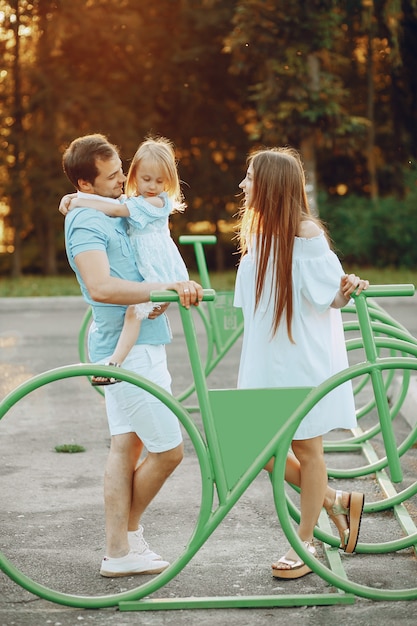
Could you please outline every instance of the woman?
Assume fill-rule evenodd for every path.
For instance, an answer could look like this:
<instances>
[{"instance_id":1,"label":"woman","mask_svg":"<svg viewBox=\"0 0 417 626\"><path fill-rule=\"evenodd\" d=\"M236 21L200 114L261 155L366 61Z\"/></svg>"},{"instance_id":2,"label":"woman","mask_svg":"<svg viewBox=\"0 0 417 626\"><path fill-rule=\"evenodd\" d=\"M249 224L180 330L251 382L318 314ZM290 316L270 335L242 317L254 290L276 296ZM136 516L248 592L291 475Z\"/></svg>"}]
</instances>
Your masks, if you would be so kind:
<instances>
[{"instance_id":1,"label":"woman","mask_svg":"<svg viewBox=\"0 0 417 626\"><path fill-rule=\"evenodd\" d=\"M296 151L288 148L276 148L257 151L249 157L246 177L239 185L244 193L244 205L241 216L239 234L241 258L236 280L235 305L242 308L244 317L244 334L238 381L239 388L316 386L348 365L340 309L347 304L353 291L359 293L370 284L353 274L346 276L337 257L331 249L322 222L311 215L305 191L305 177L300 157ZM335 492L328 487L322 440L324 434L335 428L351 429L357 426L352 388L350 382L340 386L326 396L305 416L294 435L291 454L287 460L286 479L300 487L300 522L298 533L310 553L315 555L313 534L323 503L340 532L342 549L352 553L356 546L364 500L363 494ZM292 548L272 566L273 576L280 578L300 578L311 571ZM265 469L272 472L273 458Z\"/></svg>"}]
</instances>

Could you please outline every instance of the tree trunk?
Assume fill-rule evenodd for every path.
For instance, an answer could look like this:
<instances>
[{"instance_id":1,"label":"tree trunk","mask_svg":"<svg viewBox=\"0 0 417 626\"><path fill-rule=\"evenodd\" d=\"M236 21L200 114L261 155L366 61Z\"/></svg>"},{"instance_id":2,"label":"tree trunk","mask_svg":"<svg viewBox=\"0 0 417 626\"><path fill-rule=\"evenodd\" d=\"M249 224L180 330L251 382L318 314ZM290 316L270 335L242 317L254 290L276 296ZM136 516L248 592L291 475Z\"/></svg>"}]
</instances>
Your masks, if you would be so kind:
<instances>
[{"instance_id":1,"label":"tree trunk","mask_svg":"<svg viewBox=\"0 0 417 626\"><path fill-rule=\"evenodd\" d=\"M315 132L313 130L309 135L305 136L301 142L300 147L306 174L306 191L311 211L313 215L318 215L317 190L316 161L316 152L315 148L316 140ZM307 58L307 64L309 80L309 88L312 93L318 93L320 86L320 62L316 55L310 53Z\"/></svg>"},{"instance_id":2,"label":"tree trunk","mask_svg":"<svg viewBox=\"0 0 417 626\"><path fill-rule=\"evenodd\" d=\"M376 202L379 196L379 191L375 153L375 109L374 104L375 96L374 73L373 50L373 33L374 29L373 22L374 18L373 5L373 0L363 0L363 4L365 11L366 28L368 32L367 47L367 118L369 121L369 127L366 145L366 153L369 178L370 194L371 199Z\"/></svg>"},{"instance_id":3,"label":"tree trunk","mask_svg":"<svg viewBox=\"0 0 417 626\"><path fill-rule=\"evenodd\" d=\"M15 14L15 21L10 23L14 34L14 53L12 65L13 83L12 108L12 113L13 121L12 130L10 134L11 140L13 163L10 169L10 211L11 223L13 231L13 243L14 251L12 255L11 277L17 277L21 275L22 255L22 245L21 238L23 226L23 200L21 150L21 143L23 130L22 125L21 77L20 74L20 49L19 28L20 22L19 5L19 1L15 0L11 5Z\"/></svg>"},{"instance_id":4,"label":"tree trunk","mask_svg":"<svg viewBox=\"0 0 417 626\"><path fill-rule=\"evenodd\" d=\"M318 215L316 167L315 138L312 134L301 141L300 150L305 170L306 178L306 191L310 209L313 215Z\"/></svg>"}]
</instances>

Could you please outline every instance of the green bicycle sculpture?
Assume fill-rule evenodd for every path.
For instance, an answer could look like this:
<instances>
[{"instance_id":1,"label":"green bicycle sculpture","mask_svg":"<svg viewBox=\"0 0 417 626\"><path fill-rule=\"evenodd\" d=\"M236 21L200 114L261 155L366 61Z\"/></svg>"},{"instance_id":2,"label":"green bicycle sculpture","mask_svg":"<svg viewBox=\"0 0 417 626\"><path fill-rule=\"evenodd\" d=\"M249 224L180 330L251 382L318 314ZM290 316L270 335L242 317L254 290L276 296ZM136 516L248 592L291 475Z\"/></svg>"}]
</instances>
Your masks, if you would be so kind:
<instances>
[{"instance_id":1,"label":"green bicycle sculpture","mask_svg":"<svg viewBox=\"0 0 417 626\"><path fill-rule=\"evenodd\" d=\"M65 366L45 372L28 380L6 396L0 404L0 420L23 398L35 390L52 382L73 377L110 374L126 382L141 387L165 403L178 417L194 448L200 471L201 499L199 512L195 527L183 552L164 572L131 590L105 596L82 596L63 593L47 587L29 578L0 553L0 568L14 581L32 593L52 602L75 607L96 608L115 606L124 611L178 608L287 606L325 604L352 604L356 596L377 600L417 600L417 588L401 589L380 589L349 579L337 555L338 540L324 524L319 523L315 535L323 544L328 566L309 554L299 540L291 522L299 514L287 495L284 477L286 456L294 433L300 421L315 404L338 385L368 377L372 389L374 406L387 456L378 464L377 472L382 474L387 466L394 482L401 480L401 456L417 438L414 428L404 448L397 446L393 430L393 416L387 394L386 375L392 372L415 372L417 368L417 342L404 329L385 319L375 333L368 298L414 294L414 285L374 286L354 297L360 337L352 341L360 343L364 353L363 359L314 388L289 388L239 390L233 389L210 390L207 386L206 373L199 350L192 311L179 307L185 335L204 432L200 431L190 413L181 402L157 386L125 369L87 363ZM276 511L285 535L315 573L336 589L338 593L272 595L268 596L233 596L206 598L148 598L157 590L161 589L178 574L201 548L255 479L272 456L276 458L272 481ZM374 554L414 547L417 543L417 530L410 520L403 537L392 541L372 544L358 543L357 553ZM389 506L400 506L417 492L417 481L389 500ZM152 302L177 301L176 293L164 291L152 293ZM387 504L382 501L365 506L365 511L379 510ZM215 297L214 290L205 290L204 300L211 303ZM258 407L280 406L279 415ZM354 436L353 443L358 446L359 435ZM255 411L258 417L254 425L253 416Z\"/></svg>"}]
</instances>

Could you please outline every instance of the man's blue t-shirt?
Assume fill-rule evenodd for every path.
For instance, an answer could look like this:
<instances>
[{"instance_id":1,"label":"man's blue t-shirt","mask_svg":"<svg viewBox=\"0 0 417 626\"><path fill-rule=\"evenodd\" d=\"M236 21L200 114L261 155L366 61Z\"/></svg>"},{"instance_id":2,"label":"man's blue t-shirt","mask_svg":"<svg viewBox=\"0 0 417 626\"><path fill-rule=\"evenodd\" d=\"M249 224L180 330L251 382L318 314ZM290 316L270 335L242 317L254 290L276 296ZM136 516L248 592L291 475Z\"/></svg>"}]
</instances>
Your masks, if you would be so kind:
<instances>
[{"instance_id":1,"label":"man's blue t-shirt","mask_svg":"<svg viewBox=\"0 0 417 626\"><path fill-rule=\"evenodd\" d=\"M126 219L110 217L100 211L84 208L77 208L70 211L65 218L65 236L67 257L80 285L83 297L92 308L93 316L93 323L90 329L88 347L90 359L95 362L104 359L113 353L120 335L124 321L126 306L100 303L92 300L80 275L74 260L80 252L99 250L106 252L109 262L111 275L120 278L141 283L143 279L135 263L134 256L126 230ZM142 321L139 337L136 343L157 345L171 342L171 336L168 321L164 314L153 320L146 319Z\"/></svg>"}]
</instances>

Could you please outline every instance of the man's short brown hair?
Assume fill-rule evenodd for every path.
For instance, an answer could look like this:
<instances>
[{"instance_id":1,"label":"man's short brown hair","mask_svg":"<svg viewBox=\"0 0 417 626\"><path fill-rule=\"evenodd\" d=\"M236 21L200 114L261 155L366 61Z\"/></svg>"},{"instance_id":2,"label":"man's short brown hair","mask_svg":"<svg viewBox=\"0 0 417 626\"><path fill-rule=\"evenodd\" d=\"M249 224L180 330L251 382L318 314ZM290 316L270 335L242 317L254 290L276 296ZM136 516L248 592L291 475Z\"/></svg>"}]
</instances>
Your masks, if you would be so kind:
<instances>
[{"instance_id":1,"label":"man's short brown hair","mask_svg":"<svg viewBox=\"0 0 417 626\"><path fill-rule=\"evenodd\" d=\"M81 179L93 184L99 173L97 168L96 161L101 160L106 161L119 155L119 149L108 141L107 137L101 134L91 134L74 139L65 151L63 155L63 169L71 183L78 189L78 181Z\"/></svg>"}]
</instances>

